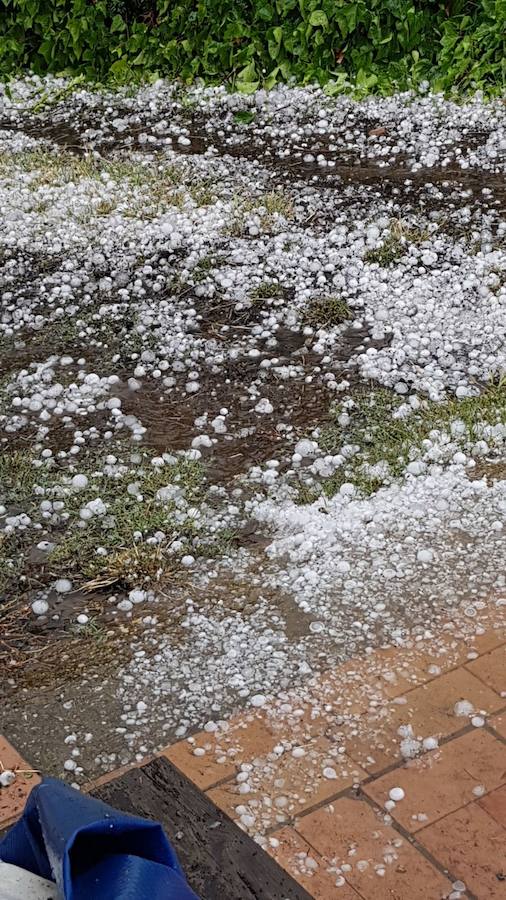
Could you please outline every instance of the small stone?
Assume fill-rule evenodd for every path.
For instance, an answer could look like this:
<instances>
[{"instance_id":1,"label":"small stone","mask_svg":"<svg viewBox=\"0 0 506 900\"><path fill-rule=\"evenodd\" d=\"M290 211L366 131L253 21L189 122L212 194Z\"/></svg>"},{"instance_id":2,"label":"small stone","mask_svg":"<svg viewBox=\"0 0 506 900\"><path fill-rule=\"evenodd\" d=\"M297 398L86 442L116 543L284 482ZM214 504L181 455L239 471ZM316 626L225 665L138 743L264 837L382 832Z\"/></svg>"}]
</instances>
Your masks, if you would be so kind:
<instances>
[{"instance_id":1,"label":"small stone","mask_svg":"<svg viewBox=\"0 0 506 900\"><path fill-rule=\"evenodd\" d=\"M398 802L404 799L405 795L404 790L400 787L395 787L389 790L389 798L395 802Z\"/></svg>"}]
</instances>

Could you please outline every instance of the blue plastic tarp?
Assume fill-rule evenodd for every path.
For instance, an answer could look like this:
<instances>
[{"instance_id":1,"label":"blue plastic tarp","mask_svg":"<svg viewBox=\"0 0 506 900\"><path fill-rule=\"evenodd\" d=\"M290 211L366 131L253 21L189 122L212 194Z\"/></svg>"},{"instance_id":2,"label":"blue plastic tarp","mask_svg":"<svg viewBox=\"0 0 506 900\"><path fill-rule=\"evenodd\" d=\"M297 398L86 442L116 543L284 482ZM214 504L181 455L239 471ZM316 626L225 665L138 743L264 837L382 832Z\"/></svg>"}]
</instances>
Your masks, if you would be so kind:
<instances>
[{"instance_id":1,"label":"blue plastic tarp","mask_svg":"<svg viewBox=\"0 0 506 900\"><path fill-rule=\"evenodd\" d=\"M123 813L66 785L55 779L47 778L31 792L22 818L14 825L0 844L0 860L16 865L42 877L56 882L62 897L66 900L178 900L198 900L197 895L189 888L174 851L159 824Z\"/></svg>"}]
</instances>

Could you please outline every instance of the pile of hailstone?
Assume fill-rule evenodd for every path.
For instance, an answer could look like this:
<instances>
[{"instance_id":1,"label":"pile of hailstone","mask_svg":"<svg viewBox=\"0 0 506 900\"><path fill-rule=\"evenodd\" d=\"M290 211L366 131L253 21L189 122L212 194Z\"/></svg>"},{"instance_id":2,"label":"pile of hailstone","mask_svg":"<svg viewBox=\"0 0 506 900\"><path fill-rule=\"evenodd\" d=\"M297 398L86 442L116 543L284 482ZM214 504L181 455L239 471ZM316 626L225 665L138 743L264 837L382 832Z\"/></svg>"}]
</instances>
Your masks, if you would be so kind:
<instances>
[{"instance_id":1,"label":"pile of hailstone","mask_svg":"<svg viewBox=\"0 0 506 900\"><path fill-rule=\"evenodd\" d=\"M149 603L115 687L123 718L115 724L130 753L137 753L157 727L183 734L212 714L264 697L330 661L414 636L429 640L441 615L478 619L487 598L504 593L506 297L506 225L501 211L506 165L506 108L501 98L455 103L425 90L383 98L330 98L315 87L281 87L246 97L199 85L186 90L161 80L140 88L94 91L79 85L63 94L65 79L30 77L13 82L0 111L0 284L0 484L1 584L28 603L41 628L83 586L110 592L120 621ZM156 613L180 590L179 639L164 630ZM75 615L75 625L86 630L91 615L87 606ZM408 733L402 739L407 758L419 750ZM379 394L388 398L383 418L372 408ZM364 415L363 395L373 399Z\"/></svg>"}]
</instances>

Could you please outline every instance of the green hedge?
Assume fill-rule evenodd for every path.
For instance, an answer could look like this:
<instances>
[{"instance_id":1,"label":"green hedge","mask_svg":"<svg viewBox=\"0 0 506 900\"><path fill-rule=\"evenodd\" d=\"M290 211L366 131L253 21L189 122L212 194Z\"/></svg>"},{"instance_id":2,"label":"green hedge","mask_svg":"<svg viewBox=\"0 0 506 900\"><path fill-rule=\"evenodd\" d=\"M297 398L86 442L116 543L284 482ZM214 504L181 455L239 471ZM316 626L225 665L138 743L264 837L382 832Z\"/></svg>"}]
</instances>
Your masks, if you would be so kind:
<instances>
[{"instance_id":1,"label":"green hedge","mask_svg":"<svg viewBox=\"0 0 506 900\"><path fill-rule=\"evenodd\" d=\"M209 82L226 81L246 93L278 81L317 82L330 85L330 90L344 89L350 80L361 90L387 91L428 80L437 89L464 89L481 86L491 90L503 88L506 78L506 0L295 0L150 0L0 0L0 74L7 75L29 69L39 73L82 74L91 79L124 81L151 73L180 77L187 82L201 76Z\"/></svg>"}]
</instances>

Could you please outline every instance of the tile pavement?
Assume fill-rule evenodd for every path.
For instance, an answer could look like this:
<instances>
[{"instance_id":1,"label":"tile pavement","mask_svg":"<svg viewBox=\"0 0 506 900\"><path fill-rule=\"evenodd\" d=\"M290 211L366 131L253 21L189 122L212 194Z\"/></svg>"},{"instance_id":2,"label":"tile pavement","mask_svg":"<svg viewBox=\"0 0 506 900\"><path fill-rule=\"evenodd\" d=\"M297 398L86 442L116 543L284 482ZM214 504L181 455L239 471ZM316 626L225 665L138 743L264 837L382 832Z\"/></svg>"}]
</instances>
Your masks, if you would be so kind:
<instances>
[{"instance_id":1,"label":"tile pavement","mask_svg":"<svg viewBox=\"0 0 506 900\"><path fill-rule=\"evenodd\" d=\"M165 749L162 753L220 808L249 833L317 900L438 900L465 897L475 900L506 900L506 627L496 621L473 637L444 631L433 653L419 646L378 651L361 660L352 660L308 682L303 690L286 692L269 708L242 713ZM20 773L12 786L0 789L0 829L17 818L38 775ZM439 742L437 748L407 761L401 754L401 741L407 734L417 739L432 736ZM22 772L30 768L4 739L0 744L0 764ZM475 728L468 716L457 716L455 704L465 699L485 724ZM405 798L385 808L393 787L403 788ZM111 773L99 781L113 779L119 773Z\"/></svg>"}]
</instances>

